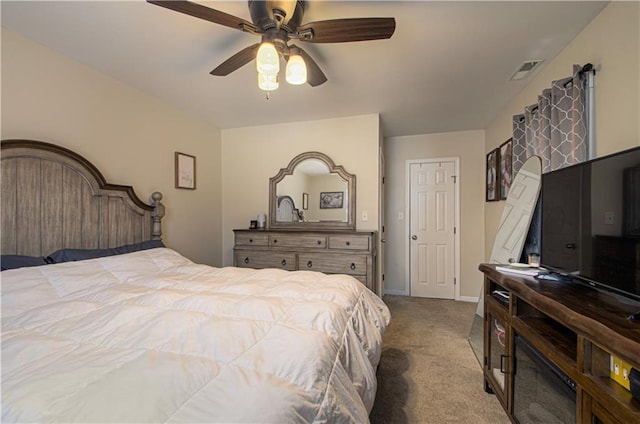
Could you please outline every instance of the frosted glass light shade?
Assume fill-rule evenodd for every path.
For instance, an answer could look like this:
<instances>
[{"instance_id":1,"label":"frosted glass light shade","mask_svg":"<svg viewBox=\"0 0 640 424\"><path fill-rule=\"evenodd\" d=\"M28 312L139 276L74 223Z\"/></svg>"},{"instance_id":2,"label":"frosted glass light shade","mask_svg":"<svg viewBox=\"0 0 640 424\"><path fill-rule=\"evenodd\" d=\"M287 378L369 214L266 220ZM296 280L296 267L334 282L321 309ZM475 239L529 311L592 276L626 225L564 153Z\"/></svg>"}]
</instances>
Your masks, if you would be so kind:
<instances>
[{"instance_id":1,"label":"frosted glass light shade","mask_svg":"<svg viewBox=\"0 0 640 424\"><path fill-rule=\"evenodd\" d=\"M296 85L301 85L307 83L307 70L306 65L303 59L300 55L291 55L287 63L286 68L286 80L289 84Z\"/></svg>"},{"instance_id":2,"label":"frosted glass light shade","mask_svg":"<svg viewBox=\"0 0 640 424\"><path fill-rule=\"evenodd\" d=\"M256 60L256 68L258 72L267 75L276 75L279 71L279 56L277 51L275 47L272 43L268 42L263 42L260 46L257 53Z\"/></svg>"},{"instance_id":3,"label":"frosted glass light shade","mask_svg":"<svg viewBox=\"0 0 640 424\"><path fill-rule=\"evenodd\" d=\"M272 91L278 89L279 85L277 74L273 75L258 73L258 85L261 90L266 91Z\"/></svg>"}]
</instances>

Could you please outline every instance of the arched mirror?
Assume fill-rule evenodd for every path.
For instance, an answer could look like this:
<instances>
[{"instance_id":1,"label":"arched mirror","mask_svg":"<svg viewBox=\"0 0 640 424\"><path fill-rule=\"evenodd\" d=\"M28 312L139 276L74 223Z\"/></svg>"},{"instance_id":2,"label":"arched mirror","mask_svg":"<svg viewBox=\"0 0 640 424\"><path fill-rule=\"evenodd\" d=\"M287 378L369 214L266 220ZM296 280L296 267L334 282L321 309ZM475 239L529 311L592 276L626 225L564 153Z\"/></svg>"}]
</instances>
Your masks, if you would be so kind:
<instances>
[{"instance_id":1,"label":"arched mirror","mask_svg":"<svg viewBox=\"0 0 640 424\"><path fill-rule=\"evenodd\" d=\"M536 205L541 185L541 159L537 156L531 156L521 167L513 181L506 200L501 218L496 234L490 259L490 263L503 264L516 262L520 260ZM484 290L481 290L476 312L469 337L469 342L481 365L483 360L483 342Z\"/></svg>"},{"instance_id":2,"label":"arched mirror","mask_svg":"<svg viewBox=\"0 0 640 424\"><path fill-rule=\"evenodd\" d=\"M293 158L287 167L281 169L275 177L270 178L269 201L269 216L270 228L276 229L325 230L355 230L355 175L348 173L342 166L338 166L325 154L318 152L305 152Z\"/></svg>"}]
</instances>

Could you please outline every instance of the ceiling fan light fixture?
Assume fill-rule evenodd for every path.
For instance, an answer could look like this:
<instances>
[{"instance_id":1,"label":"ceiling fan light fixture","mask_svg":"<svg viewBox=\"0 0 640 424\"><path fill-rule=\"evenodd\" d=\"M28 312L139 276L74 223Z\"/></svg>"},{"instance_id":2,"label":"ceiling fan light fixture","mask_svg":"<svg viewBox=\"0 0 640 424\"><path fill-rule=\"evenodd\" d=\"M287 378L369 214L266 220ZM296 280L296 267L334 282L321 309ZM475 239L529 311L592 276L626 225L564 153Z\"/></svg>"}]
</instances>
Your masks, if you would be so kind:
<instances>
[{"instance_id":1,"label":"ceiling fan light fixture","mask_svg":"<svg viewBox=\"0 0 640 424\"><path fill-rule=\"evenodd\" d=\"M307 81L307 67L301 55L295 54L290 56L286 66L286 80L289 84L296 85L304 85Z\"/></svg>"},{"instance_id":2,"label":"ceiling fan light fixture","mask_svg":"<svg viewBox=\"0 0 640 424\"><path fill-rule=\"evenodd\" d=\"M279 71L279 56L277 51L273 43L265 41L261 43L256 56L256 68L259 73L267 75L276 75Z\"/></svg>"},{"instance_id":3,"label":"ceiling fan light fixture","mask_svg":"<svg viewBox=\"0 0 640 424\"><path fill-rule=\"evenodd\" d=\"M278 77L277 79L277 74L271 75L258 72L258 85L260 89L267 92L277 90L279 86Z\"/></svg>"}]
</instances>

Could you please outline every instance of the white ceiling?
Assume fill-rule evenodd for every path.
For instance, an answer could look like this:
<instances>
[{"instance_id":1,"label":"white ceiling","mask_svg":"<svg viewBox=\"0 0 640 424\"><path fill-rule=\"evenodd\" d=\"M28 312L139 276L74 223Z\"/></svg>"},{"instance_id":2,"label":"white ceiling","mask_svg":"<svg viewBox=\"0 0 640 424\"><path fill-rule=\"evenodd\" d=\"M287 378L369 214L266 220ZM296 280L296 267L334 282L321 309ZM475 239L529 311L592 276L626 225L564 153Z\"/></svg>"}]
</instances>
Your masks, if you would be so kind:
<instances>
[{"instance_id":1,"label":"white ceiling","mask_svg":"<svg viewBox=\"0 0 640 424\"><path fill-rule=\"evenodd\" d=\"M351 17L396 17L396 32L390 40L332 44L300 43L316 61L329 80L319 87L282 85L267 98L257 87L255 68L253 62L225 77L210 76L210 71L237 51L259 41L258 37L153 5L142 1L11 1L1 0L2 26L7 28L208 121L222 129L380 113L385 137L486 128L489 121L530 81L508 82L509 78L524 61L534 59L552 60L608 3L597 1L499 1L495 2L475 1L312 1L308 3L302 22ZM204 5L251 21L246 1L198 1Z\"/></svg>"}]
</instances>

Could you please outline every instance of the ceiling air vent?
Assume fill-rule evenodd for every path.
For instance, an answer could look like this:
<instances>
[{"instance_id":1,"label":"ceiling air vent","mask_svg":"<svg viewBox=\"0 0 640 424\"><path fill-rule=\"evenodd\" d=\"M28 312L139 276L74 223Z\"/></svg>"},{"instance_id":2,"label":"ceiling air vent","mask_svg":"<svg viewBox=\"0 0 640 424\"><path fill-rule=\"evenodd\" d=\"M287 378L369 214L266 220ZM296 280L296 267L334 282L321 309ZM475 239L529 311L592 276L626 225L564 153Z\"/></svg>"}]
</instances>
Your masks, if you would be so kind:
<instances>
[{"instance_id":1,"label":"ceiling air vent","mask_svg":"<svg viewBox=\"0 0 640 424\"><path fill-rule=\"evenodd\" d=\"M531 60L523 62L513 75L511 76L510 81L515 81L524 79L544 60L540 59L538 60Z\"/></svg>"}]
</instances>

